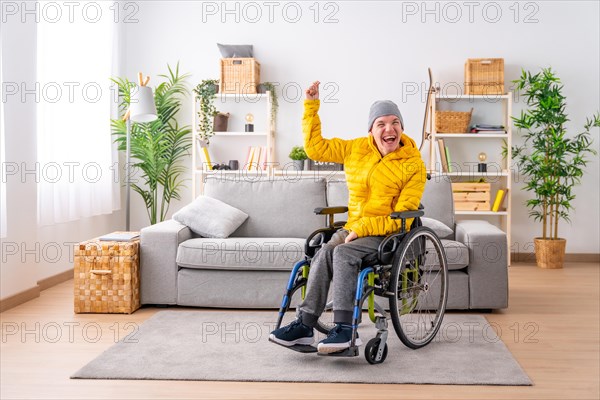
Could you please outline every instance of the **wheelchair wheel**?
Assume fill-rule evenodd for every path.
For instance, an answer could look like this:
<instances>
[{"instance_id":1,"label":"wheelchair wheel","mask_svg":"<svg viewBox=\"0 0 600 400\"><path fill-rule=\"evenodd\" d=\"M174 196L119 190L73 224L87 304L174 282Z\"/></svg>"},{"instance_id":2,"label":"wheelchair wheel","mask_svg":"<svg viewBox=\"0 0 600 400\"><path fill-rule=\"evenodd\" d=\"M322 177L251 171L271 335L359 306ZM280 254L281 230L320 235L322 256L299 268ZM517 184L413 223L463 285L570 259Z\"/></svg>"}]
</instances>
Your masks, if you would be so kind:
<instances>
[{"instance_id":1,"label":"wheelchair wheel","mask_svg":"<svg viewBox=\"0 0 600 400\"><path fill-rule=\"evenodd\" d=\"M393 258L390 285L390 313L394 328L401 341L408 347L414 349L420 348L431 342L437 333L441 325L445 311L448 294L448 279L447 260L441 241L431 229L424 227L417 227L410 231L403 239Z\"/></svg>"},{"instance_id":2,"label":"wheelchair wheel","mask_svg":"<svg viewBox=\"0 0 600 400\"><path fill-rule=\"evenodd\" d=\"M381 339L379 338L374 338L369 341L365 347L365 357L367 361L371 364L376 364L383 363L387 357L388 349L387 342L384 346L381 356L379 360L377 360L377 354Z\"/></svg>"}]
</instances>

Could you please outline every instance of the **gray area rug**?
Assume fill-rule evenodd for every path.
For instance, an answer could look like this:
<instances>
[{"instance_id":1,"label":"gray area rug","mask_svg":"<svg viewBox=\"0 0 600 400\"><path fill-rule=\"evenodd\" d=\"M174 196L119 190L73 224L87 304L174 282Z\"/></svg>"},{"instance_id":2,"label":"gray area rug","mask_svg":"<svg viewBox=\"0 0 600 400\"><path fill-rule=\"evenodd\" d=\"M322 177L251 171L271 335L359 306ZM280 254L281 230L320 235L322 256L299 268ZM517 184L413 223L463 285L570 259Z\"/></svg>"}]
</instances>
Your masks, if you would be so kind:
<instances>
[{"instance_id":1,"label":"gray area rug","mask_svg":"<svg viewBox=\"0 0 600 400\"><path fill-rule=\"evenodd\" d=\"M160 311L143 323L137 332L114 345L74 374L70 378L99 379L205 380L218 381L259 381L438 384L485 385L532 385L531 381L496 334L485 318L477 315L447 314L435 340L420 350L411 350L401 343L391 325L388 340L389 352L384 364L369 365L363 355L364 345L377 331L366 315L358 331L363 342L360 357L344 358L297 353L267 341L276 319L276 312L247 312L195 311Z\"/></svg>"}]
</instances>

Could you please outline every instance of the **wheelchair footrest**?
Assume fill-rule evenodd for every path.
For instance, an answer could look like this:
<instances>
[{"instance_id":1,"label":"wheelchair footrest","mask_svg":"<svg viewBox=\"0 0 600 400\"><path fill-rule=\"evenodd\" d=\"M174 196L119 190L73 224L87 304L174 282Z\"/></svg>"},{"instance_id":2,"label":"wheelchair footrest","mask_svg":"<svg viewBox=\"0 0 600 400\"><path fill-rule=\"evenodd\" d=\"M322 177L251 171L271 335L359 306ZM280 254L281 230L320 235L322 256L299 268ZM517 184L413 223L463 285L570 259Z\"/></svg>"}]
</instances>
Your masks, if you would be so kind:
<instances>
[{"instance_id":1,"label":"wheelchair footrest","mask_svg":"<svg viewBox=\"0 0 600 400\"><path fill-rule=\"evenodd\" d=\"M351 357L358 356L359 354L359 350L358 346L354 346L337 352L329 353L318 353L319 356L324 356L343 357Z\"/></svg>"},{"instance_id":2,"label":"wheelchair footrest","mask_svg":"<svg viewBox=\"0 0 600 400\"><path fill-rule=\"evenodd\" d=\"M270 342L277 344L287 349L302 353L314 353L318 352L317 347L310 345L306 345L296 344L292 346L286 346L276 342L269 339Z\"/></svg>"}]
</instances>

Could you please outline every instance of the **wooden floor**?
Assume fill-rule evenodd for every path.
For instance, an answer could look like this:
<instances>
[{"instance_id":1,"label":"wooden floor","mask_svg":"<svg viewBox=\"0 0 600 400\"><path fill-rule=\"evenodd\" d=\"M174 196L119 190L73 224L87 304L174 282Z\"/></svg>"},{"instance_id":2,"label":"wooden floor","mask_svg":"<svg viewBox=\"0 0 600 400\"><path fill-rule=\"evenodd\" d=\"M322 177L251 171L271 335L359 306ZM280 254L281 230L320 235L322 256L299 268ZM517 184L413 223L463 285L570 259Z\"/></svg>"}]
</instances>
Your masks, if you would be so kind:
<instances>
[{"instance_id":1,"label":"wooden floor","mask_svg":"<svg viewBox=\"0 0 600 400\"><path fill-rule=\"evenodd\" d=\"M541 270L530 264L519 263L510 268L510 308L484 315L491 323L495 323L501 338L535 384L531 387L408 385L327 384L159 381L71 380L68 376L98 355L160 309L144 308L131 315L75 315L72 311L72 280L42 292L41 297L1 314L2 329L1 354L1 398L54 399L127 399L172 398L317 399L325 398L362 399L366 398L463 399L501 399L512 398L535 399L599 399L599 351L599 305L600 265L593 263L571 263L561 270Z\"/></svg>"}]
</instances>

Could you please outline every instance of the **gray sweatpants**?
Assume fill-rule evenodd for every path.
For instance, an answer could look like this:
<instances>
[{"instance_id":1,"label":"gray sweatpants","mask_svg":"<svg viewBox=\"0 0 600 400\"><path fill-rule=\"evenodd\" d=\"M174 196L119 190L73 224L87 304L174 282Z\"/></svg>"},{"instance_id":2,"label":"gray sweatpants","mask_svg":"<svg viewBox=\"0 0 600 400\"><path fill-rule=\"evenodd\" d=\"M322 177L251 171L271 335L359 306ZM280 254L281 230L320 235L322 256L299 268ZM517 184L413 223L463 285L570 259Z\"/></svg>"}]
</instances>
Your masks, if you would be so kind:
<instances>
[{"instance_id":1,"label":"gray sweatpants","mask_svg":"<svg viewBox=\"0 0 600 400\"><path fill-rule=\"evenodd\" d=\"M348 243L343 243L349 233L347 230L341 229L333 235L330 241L323 245L312 259L305 298L299 307L299 316L304 325L315 326L326 305L331 281L333 285L333 310L335 323L351 324L352 320L354 301L359 270L363 262L374 264L377 259L377 250L379 245L383 240L385 236L374 236L355 239Z\"/></svg>"}]
</instances>

